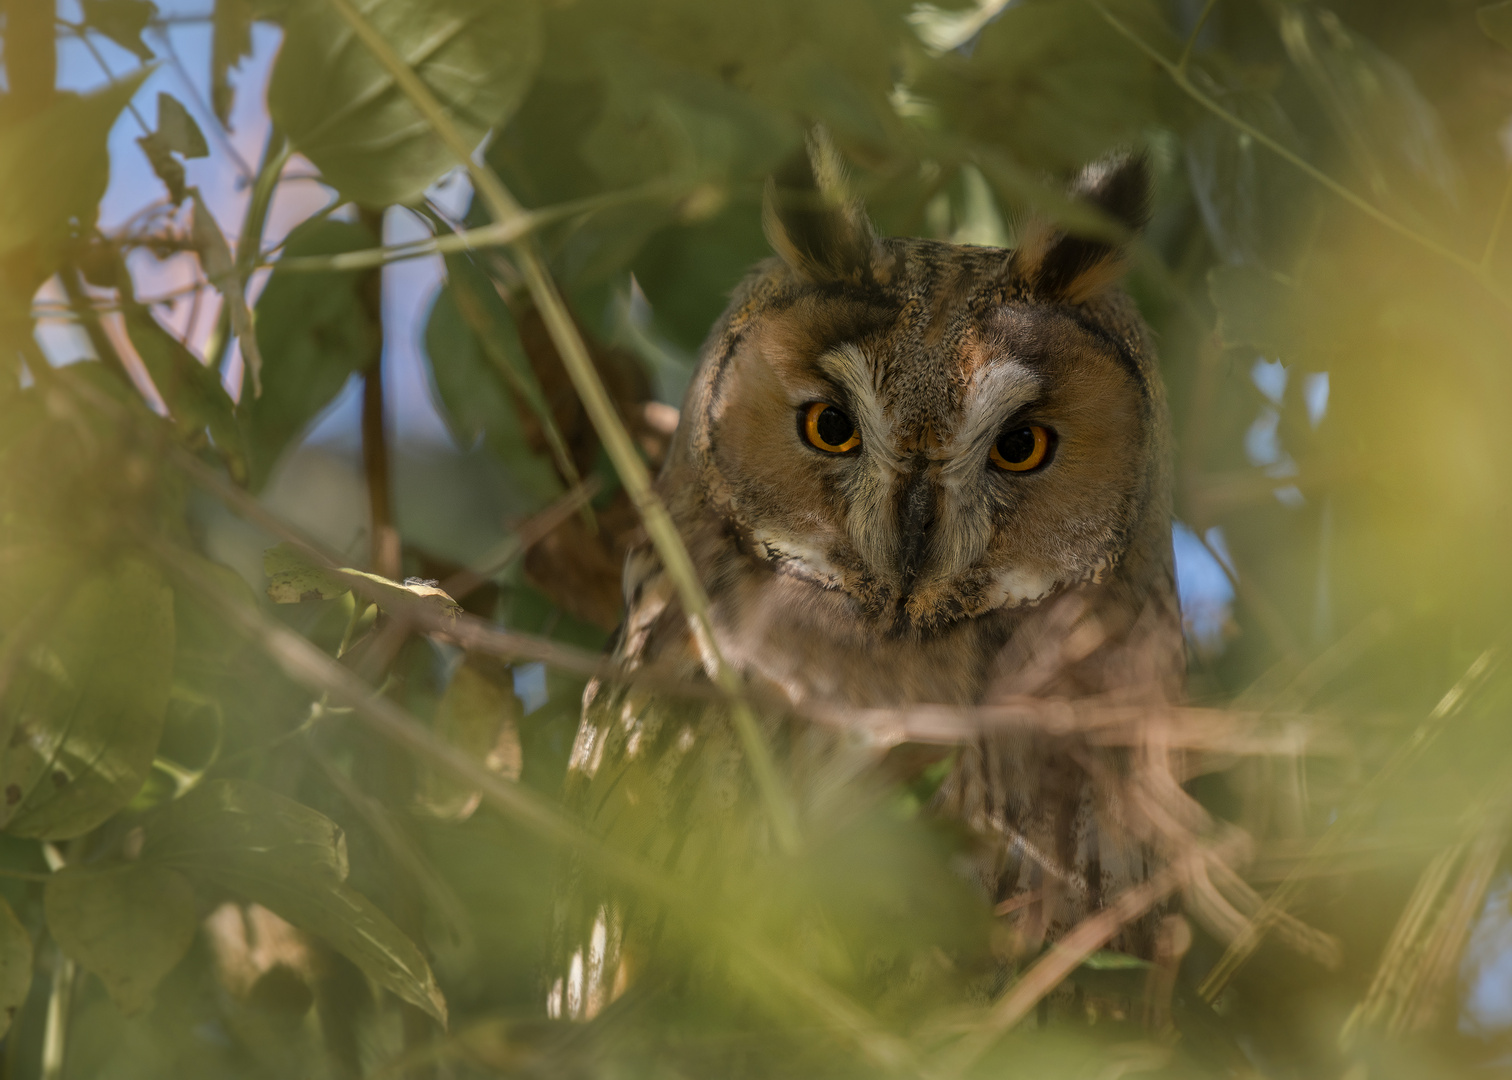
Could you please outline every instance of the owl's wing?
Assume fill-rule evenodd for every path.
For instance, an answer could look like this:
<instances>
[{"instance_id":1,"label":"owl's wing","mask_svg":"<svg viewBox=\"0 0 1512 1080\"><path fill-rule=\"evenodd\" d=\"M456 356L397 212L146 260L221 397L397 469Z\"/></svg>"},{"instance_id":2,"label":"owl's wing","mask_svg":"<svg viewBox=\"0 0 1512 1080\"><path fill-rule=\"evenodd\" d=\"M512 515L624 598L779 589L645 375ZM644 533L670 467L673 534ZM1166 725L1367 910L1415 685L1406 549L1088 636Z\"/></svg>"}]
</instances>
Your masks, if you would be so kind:
<instances>
[{"instance_id":1,"label":"owl's wing","mask_svg":"<svg viewBox=\"0 0 1512 1080\"><path fill-rule=\"evenodd\" d=\"M703 871L698 887L710 887L707 870L725 864L739 844L736 808L750 793L740 750L714 703L596 679L585 688L582 719L569 760L565 789L566 804L593 838L608 849L686 886ZM575 853L561 882L555 907L547 1002L552 1017L590 1019L628 985L632 969L649 957L663 914L659 907L600 874L591 857ZM654 664L659 673L691 680L704 678L697 649L671 585L653 553L637 549L626 561L627 615L612 653L629 674Z\"/></svg>"}]
</instances>

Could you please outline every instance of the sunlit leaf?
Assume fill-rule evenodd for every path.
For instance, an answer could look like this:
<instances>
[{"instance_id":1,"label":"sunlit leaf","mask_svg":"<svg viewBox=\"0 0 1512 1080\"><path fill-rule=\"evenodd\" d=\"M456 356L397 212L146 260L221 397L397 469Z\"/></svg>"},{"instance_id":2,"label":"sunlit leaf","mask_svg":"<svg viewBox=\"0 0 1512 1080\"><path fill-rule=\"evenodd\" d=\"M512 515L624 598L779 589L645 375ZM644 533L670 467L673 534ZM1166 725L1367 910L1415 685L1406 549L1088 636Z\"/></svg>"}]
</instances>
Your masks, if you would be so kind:
<instances>
[{"instance_id":1,"label":"sunlit leaf","mask_svg":"<svg viewBox=\"0 0 1512 1080\"><path fill-rule=\"evenodd\" d=\"M69 866L50 877L44 895L49 932L68 956L101 978L115 1003L126 1013L134 1013L148 1004L159 981L180 962L193 940L197 925L197 897L187 878L171 868L140 861L99 867Z\"/></svg>"},{"instance_id":2,"label":"sunlit leaf","mask_svg":"<svg viewBox=\"0 0 1512 1080\"><path fill-rule=\"evenodd\" d=\"M220 886L244 899L261 904L295 925L323 938L378 983L445 1022L446 1003L421 952L375 904L345 884L348 871L345 840L340 828L318 812L266 789L240 781L214 781L174 804L151 829L143 856Z\"/></svg>"},{"instance_id":3,"label":"sunlit leaf","mask_svg":"<svg viewBox=\"0 0 1512 1080\"><path fill-rule=\"evenodd\" d=\"M297 148L320 168L325 179L350 199L369 207L413 201L457 160L331 4L302 4L285 20L285 40L269 88L269 111ZM364 16L405 61L411 64L446 109L465 139L476 144L490 127L503 121L520 101L535 75L541 48L539 11L533 0L380 0L362 5Z\"/></svg>"},{"instance_id":4,"label":"sunlit leaf","mask_svg":"<svg viewBox=\"0 0 1512 1080\"><path fill-rule=\"evenodd\" d=\"M240 408L247 439L252 489L265 484L280 454L339 392L353 372L364 370L372 361L377 331L360 298L361 275L353 273L281 273L276 266L256 308L256 335L265 359L265 392L257 398L244 394ZM320 255L370 248L378 242L365 227L324 219L295 228L283 250L291 256Z\"/></svg>"},{"instance_id":5,"label":"sunlit leaf","mask_svg":"<svg viewBox=\"0 0 1512 1080\"><path fill-rule=\"evenodd\" d=\"M446 592L430 583L414 579L398 582L368 572L344 567L335 573L313 565L291 544L282 543L264 551L264 570L269 578L268 596L276 603L296 603L320 599L334 599L357 587L365 598L375 600L381 607L402 611L417 602L446 619L453 619L462 609Z\"/></svg>"},{"instance_id":6,"label":"sunlit leaf","mask_svg":"<svg viewBox=\"0 0 1512 1080\"><path fill-rule=\"evenodd\" d=\"M173 597L156 572L139 562L125 560L80 582L58 612L43 615L44 631L27 650L0 707L0 825L14 835L66 839L94 828L132 799L148 774L161 732L171 681L174 646Z\"/></svg>"},{"instance_id":7,"label":"sunlit leaf","mask_svg":"<svg viewBox=\"0 0 1512 1080\"><path fill-rule=\"evenodd\" d=\"M8 1030L18 1010L25 1001L32 987L34 950L31 938L7 902L0 898L0 1037Z\"/></svg>"}]
</instances>

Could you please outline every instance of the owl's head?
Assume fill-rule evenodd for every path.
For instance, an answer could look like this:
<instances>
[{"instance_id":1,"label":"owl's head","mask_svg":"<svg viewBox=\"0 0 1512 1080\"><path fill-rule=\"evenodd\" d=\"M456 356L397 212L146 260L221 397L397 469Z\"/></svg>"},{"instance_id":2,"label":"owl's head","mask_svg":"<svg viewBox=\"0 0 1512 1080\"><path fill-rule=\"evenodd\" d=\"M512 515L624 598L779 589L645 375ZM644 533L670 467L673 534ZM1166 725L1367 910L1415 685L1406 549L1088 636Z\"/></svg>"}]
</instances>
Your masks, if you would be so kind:
<instances>
[{"instance_id":1,"label":"owl's head","mask_svg":"<svg viewBox=\"0 0 1512 1080\"><path fill-rule=\"evenodd\" d=\"M847 615L863 630L882 637L929 637L974 619L1035 603L1073 584L1106 578L1144 533L1168 540L1163 394L1138 313L1117 285L1126 261L1125 245L1146 219L1150 181L1142 157L1122 157L1085 170L1073 192L1119 229L1098 240L1031 225L1015 250L876 236L859 205L834 195L840 186L818 154L811 168L768 185L765 228L777 255L751 271L709 338L688 395L668 477L673 504L713 522L731 557L786 580L795 604ZM694 544L716 597L730 568Z\"/></svg>"}]
</instances>

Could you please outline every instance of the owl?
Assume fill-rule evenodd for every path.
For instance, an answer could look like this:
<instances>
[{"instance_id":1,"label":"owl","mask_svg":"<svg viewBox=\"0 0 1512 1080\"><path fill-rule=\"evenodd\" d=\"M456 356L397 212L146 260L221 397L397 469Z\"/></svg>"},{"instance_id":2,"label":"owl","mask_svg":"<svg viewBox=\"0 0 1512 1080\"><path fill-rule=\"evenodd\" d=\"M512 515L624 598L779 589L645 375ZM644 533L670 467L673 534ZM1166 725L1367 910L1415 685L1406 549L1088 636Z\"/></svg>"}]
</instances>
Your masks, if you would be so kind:
<instances>
[{"instance_id":1,"label":"owl","mask_svg":"<svg viewBox=\"0 0 1512 1080\"><path fill-rule=\"evenodd\" d=\"M1145 224L1151 184L1143 157L1127 154L1086 169L1072 196L1099 212L1100 239L1031 223L1012 250L876 235L858 202L848 198L834 152L817 138L805 163L768 183L763 224L775 254L748 273L706 340L658 486L706 588L717 649L753 685L802 712L827 709L836 723L774 722L767 732L790 765L800 815L824 814L824 768L861 769L844 730L846 710L968 707L1038 696L1160 703L1179 694L1185 656L1173 578L1167 408L1146 325L1120 285L1130 238ZM989 902L1012 912L1014 940L1026 955L1149 874L1150 838L1120 797L1117 756L1073 736L987 726L960 746L931 811L963 822L978 842L972 871ZM743 845L762 850L771 840L731 809L750 794L749 772L726 719L707 705L595 681L587 689L567 782L569 800L603 842L675 875L718 863ZM579 875L566 886L555 919L564 950L547 998L553 1016L592 1017L633 978L653 922L637 904L606 899ZM614 648L624 669L703 679L710 664L650 546L631 551L623 573L627 614ZM1148 954L1151 926L1129 924L1113 946Z\"/></svg>"}]
</instances>

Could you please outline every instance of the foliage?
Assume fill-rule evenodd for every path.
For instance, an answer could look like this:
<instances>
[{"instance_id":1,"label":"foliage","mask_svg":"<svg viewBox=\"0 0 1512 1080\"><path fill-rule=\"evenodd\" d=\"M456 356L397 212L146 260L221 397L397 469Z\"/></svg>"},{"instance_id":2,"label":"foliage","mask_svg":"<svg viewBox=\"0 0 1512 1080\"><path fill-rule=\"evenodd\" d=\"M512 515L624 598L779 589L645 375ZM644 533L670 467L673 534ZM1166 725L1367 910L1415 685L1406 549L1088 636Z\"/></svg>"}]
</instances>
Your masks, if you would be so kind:
<instances>
[{"instance_id":1,"label":"foliage","mask_svg":"<svg viewBox=\"0 0 1512 1080\"><path fill-rule=\"evenodd\" d=\"M1512 266L1503 139L1512 32L1508 5L1216 0L978 0L975 9L846 0L739 4L673 0L214 0L208 108L159 92L154 131L130 107L164 40L147 0L84 0L75 24L9 0L0 127L0 1007L7 1076L768 1075L1458 1075L1506 1054L1507 1034L1455 1024L1465 987L1486 965L1472 946L1509 837L1506 643ZM743 270L767 253L759 222L762 185L816 122L828 128L882 232L1001 244L1032 214L1093 234L1108 225L1060 194L1079 165L1130 143L1149 148L1159 196L1129 284L1157 332L1177 428L1176 515L1220 557L1238 595L1215 635L1193 634L1191 693L1216 735L1190 751L1192 793L1251 838L1250 879L1271 906L1225 936L1203 926L1152 967L1091 946L1003 980L1005 926L951 870L963 840L925 812L939 762L837 781L827 805L798 811L793 849L726 870L741 899L730 911L585 838L558 801L582 693L616 617L622 553L639 526L632 454L656 464L692 357ZM666 956L589 1023L546 1018L546 939L561 882L584 865L665 912ZM432 401L460 450L417 481L435 455L385 434L383 263L445 258L423 337ZM354 381L362 397L366 531L353 552L321 530L335 505L275 506L311 426ZM274 125L235 222L212 218L201 163L224 134L258 25L282 35L265 102ZM127 127L163 185L159 202L117 228L97 226L115 126ZM55 36L123 48L140 66L89 94L55 89ZM1057 1000L1084 1002L1113 987L1142 1014L1005 1023L993 1003L1040 1000L1059 961L1072 972ZM275 238L269 208L314 168L331 204ZM193 292L152 298L136 279L173 259L193 267ZM33 331L64 319L90 343L89 359L45 355ZM442 493L468 505L462 545L425 512ZM478 194L458 217L434 185L460 165ZM382 247L384 214L422 225L434 240ZM1331 969L1293 944L1335 940L1343 964ZM185 328L201 302L219 311L208 341ZM267 560L237 559L233 528L241 531ZM579 400L585 377L608 403L595 413Z\"/></svg>"}]
</instances>

